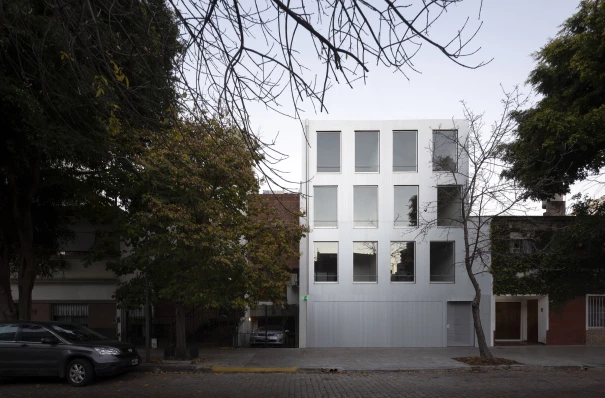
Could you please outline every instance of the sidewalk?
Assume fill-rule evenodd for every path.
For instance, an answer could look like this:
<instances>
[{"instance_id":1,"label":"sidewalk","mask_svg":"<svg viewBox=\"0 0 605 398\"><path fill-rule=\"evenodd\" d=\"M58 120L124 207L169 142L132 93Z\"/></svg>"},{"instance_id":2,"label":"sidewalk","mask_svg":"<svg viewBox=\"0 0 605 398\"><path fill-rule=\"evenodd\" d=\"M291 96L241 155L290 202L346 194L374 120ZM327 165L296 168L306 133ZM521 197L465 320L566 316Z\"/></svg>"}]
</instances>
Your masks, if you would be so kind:
<instances>
[{"instance_id":1,"label":"sidewalk","mask_svg":"<svg viewBox=\"0 0 605 398\"><path fill-rule=\"evenodd\" d=\"M477 348L455 347L446 348L309 348L305 349L279 348L200 349L200 363L192 364L188 361L165 361L161 364L142 364L139 370L144 371L230 371L250 372L311 370L336 371L367 371L436 370L469 369L473 367L451 359L455 357L475 356L479 354ZM495 356L514 360L527 367L540 368L605 368L605 346L522 346L520 347L492 347L492 351ZM153 356L157 358L157 350ZM145 352L140 351L143 357Z\"/></svg>"}]
</instances>

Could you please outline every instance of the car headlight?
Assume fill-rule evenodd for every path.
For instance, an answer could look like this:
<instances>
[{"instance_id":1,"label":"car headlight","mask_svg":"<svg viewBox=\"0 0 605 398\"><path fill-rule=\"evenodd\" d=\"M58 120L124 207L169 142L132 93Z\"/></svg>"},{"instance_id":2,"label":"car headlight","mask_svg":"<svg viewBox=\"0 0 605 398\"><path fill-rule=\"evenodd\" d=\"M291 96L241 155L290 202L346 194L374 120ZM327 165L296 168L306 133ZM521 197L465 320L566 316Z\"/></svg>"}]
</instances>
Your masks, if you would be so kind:
<instances>
[{"instance_id":1,"label":"car headlight","mask_svg":"<svg viewBox=\"0 0 605 398\"><path fill-rule=\"evenodd\" d=\"M94 349L101 355L119 355L121 351L115 348L99 347L95 347Z\"/></svg>"}]
</instances>

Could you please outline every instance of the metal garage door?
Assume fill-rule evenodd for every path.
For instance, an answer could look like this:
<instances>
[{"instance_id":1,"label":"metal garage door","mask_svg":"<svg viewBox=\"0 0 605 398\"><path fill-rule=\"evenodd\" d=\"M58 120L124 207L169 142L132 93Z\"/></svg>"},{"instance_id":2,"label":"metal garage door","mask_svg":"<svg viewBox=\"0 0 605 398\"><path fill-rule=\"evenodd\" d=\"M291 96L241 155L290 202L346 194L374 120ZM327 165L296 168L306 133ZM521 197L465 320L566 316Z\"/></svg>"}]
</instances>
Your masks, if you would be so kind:
<instances>
[{"instance_id":1,"label":"metal garage door","mask_svg":"<svg viewBox=\"0 0 605 398\"><path fill-rule=\"evenodd\" d=\"M474 335L472 315L470 302L448 302L447 309L447 346L474 346Z\"/></svg>"}]
</instances>

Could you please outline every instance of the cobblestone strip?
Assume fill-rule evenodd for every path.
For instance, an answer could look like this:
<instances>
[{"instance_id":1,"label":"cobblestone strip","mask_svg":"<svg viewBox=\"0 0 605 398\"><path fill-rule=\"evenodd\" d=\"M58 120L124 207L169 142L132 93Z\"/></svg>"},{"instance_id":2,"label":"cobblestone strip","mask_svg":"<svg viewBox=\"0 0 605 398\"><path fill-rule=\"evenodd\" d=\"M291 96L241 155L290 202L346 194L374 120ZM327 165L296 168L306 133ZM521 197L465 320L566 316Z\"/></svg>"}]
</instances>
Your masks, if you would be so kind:
<instances>
[{"instance_id":1,"label":"cobblestone strip","mask_svg":"<svg viewBox=\"0 0 605 398\"><path fill-rule=\"evenodd\" d=\"M0 397L6 397L110 397L114 396L133 397L228 397L263 398L282 397L305 398L331 397L338 398L361 397L445 397L449 398L464 397L605 397L605 370L572 371L552 370L486 370L481 372L460 371L394 372L304 373L251 374L247 373L204 373L200 374L176 373L151 374L133 373L97 381L88 387L80 388L69 387L66 383L53 379L17 379L0 381Z\"/></svg>"}]
</instances>

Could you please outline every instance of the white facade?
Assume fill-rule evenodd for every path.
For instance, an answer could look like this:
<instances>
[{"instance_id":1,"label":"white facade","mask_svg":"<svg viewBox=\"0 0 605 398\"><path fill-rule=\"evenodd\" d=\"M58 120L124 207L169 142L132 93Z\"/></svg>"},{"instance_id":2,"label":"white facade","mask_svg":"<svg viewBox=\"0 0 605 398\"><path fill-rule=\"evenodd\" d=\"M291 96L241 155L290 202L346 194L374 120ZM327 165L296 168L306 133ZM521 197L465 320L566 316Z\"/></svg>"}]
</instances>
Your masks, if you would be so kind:
<instances>
[{"instance_id":1,"label":"white facade","mask_svg":"<svg viewBox=\"0 0 605 398\"><path fill-rule=\"evenodd\" d=\"M463 228L431 226L425 234L420 234L421 227L395 226L395 186L418 186L417 209L421 225L436 216L437 185L453 185L452 173L433 171L431 150L433 130L453 130L462 140L469 128L464 120L411 120L403 121L307 121L303 161L303 208L306 212L305 224L311 229L303 240L300 273L300 347L441 347L451 345L475 345L469 305L475 293L463 266ZM416 171L393 171L393 131L416 132ZM430 261L431 242L453 242L455 261L453 281L437 281L431 276ZM370 172L356 172L356 132L378 132L379 168ZM340 133L340 168L326 172L318 171L318 132ZM391 242L413 242L415 256L413 277L392 278ZM377 194L377 222L354 226L354 212L363 213L359 205L355 210L354 195L362 191L354 187L375 187ZM315 274L316 242L338 242L337 277ZM317 187L337 187L336 220L325 222L315 221ZM489 344L491 340L491 278L488 273L478 276L483 292L481 308L483 324ZM360 248L355 242L371 242L376 254L376 272L357 261L354 272L354 246ZM469 169L464 159L458 159L458 171ZM321 218L330 206L325 206L325 199L319 192L322 202ZM410 157L415 152L408 147L403 150ZM358 142L369 142L360 138Z\"/></svg>"}]
</instances>

